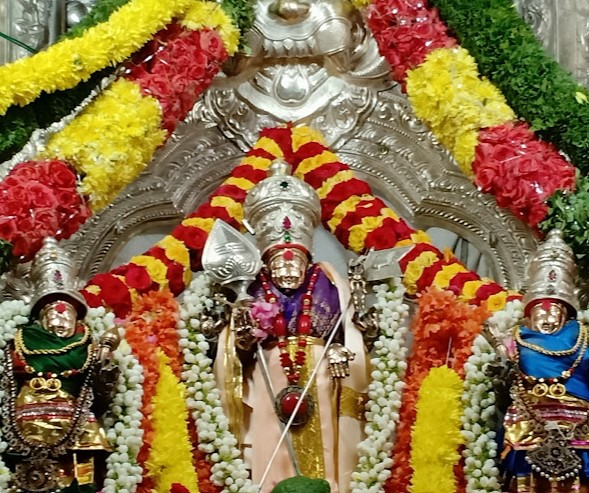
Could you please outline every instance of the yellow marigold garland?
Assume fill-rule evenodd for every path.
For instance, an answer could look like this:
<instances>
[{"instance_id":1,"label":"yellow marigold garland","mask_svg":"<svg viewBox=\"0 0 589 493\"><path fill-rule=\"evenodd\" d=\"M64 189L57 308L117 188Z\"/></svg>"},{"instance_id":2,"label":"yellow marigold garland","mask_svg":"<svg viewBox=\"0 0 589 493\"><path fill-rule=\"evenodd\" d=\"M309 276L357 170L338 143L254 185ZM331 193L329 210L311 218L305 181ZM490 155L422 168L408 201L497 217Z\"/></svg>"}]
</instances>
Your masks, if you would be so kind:
<instances>
[{"instance_id":1,"label":"yellow marigold garland","mask_svg":"<svg viewBox=\"0 0 589 493\"><path fill-rule=\"evenodd\" d=\"M160 126L162 120L161 107L155 98L142 95L137 84L120 78L106 91L92 103L70 124L51 138L44 153L45 157L57 157L71 164L76 170L84 175L82 182L82 192L90 196L93 210L97 211L109 204L120 191L137 177L151 159L156 149L165 141L166 133Z\"/></svg>"},{"instance_id":2,"label":"yellow marigold garland","mask_svg":"<svg viewBox=\"0 0 589 493\"><path fill-rule=\"evenodd\" d=\"M224 43L225 48L230 56L237 52L239 44L240 34L239 30L233 23L231 19L218 3L198 1L188 9L180 23L183 26L193 30L199 30L205 28L214 29L218 31Z\"/></svg>"},{"instance_id":3,"label":"yellow marigold garland","mask_svg":"<svg viewBox=\"0 0 589 493\"><path fill-rule=\"evenodd\" d=\"M423 381L419 391L419 397L416 405L417 413L415 424L411 436L411 464L413 471L411 493L454 493L456 489L456 484L454 472L454 465L458 463L460 456L458 449L464 442L461 432L461 418L463 407L461 399L463 390L462 380L454 370L444 366L432 369Z\"/></svg>"},{"instance_id":4,"label":"yellow marigold garland","mask_svg":"<svg viewBox=\"0 0 589 493\"><path fill-rule=\"evenodd\" d=\"M485 78L480 78L475 59L464 48L441 48L430 53L419 67L408 71L406 80L408 96L416 115L428 125L442 144L451 150L460 167L467 175L472 176L472 163L475 157L475 149L478 144L478 135L481 128L496 126L515 119L514 111L506 104L505 99L498 89Z\"/></svg>"},{"instance_id":5,"label":"yellow marigold garland","mask_svg":"<svg viewBox=\"0 0 589 493\"><path fill-rule=\"evenodd\" d=\"M43 92L49 93L74 87L81 81L89 78L91 74L106 67L123 61L143 45L157 32L186 10L194 0L132 0L111 15L108 21L97 25L87 30L81 37L62 41L33 56L19 60L11 64L0 67L0 115L4 115L10 106L16 104L23 106L33 101Z\"/></svg>"},{"instance_id":6,"label":"yellow marigold garland","mask_svg":"<svg viewBox=\"0 0 589 493\"><path fill-rule=\"evenodd\" d=\"M152 478L157 492L169 492L173 483L179 483L186 487L191 493L198 493L198 481L196 472L192 462L192 447L187 427L188 417L188 410L185 403L186 391L185 387L174 374L168 363L169 359L162 351L158 350L159 377L153 402L153 411L151 417L154 429L154 437L152 441L149 458L146 463L148 473Z\"/></svg>"}]
</instances>

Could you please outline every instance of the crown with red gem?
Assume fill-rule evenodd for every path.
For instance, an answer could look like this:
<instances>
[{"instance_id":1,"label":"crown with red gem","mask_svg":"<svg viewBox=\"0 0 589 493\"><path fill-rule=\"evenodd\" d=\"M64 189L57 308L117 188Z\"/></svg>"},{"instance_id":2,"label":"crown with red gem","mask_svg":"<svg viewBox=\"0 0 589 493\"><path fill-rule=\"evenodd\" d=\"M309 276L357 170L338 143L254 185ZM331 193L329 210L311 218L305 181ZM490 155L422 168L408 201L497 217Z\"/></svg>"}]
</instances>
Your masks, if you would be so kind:
<instances>
[{"instance_id":1,"label":"crown with red gem","mask_svg":"<svg viewBox=\"0 0 589 493\"><path fill-rule=\"evenodd\" d=\"M303 181L291 175L291 169L289 164L282 160L275 160L269 169L267 178L263 180L248 192L244 205L244 216L245 220L255 234L259 248L263 254L277 247L288 247L297 248L310 253L312 249L314 231L320 223L321 215L321 207L318 195L312 187Z\"/></svg>"},{"instance_id":2,"label":"crown with red gem","mask_svg":"<svg viewBox=\"0 0 589 493\"><path fill-rule=\"evenodd\" d=\"M85 300L78 290L77 268L65 250L60 247L54 238L49 237L44 239L43 245L36 255L31 267L31 279L34 285L34 294L31 304L31 314L35 319L45 306L59 301L66 302L75 307L79 319L83 318L88 310Z\"/></svg>"},{"instance_id":3,"label":"crown with red gem","mask_svg":"<svg viewBox=\"0 0 589 493\"><path fill-rule=\"evenodd\" d=\"M527 271L527 279L528 289L523 298L526 315L533 306L546 300L553 302L559 302L566 305L570 316L574 317L579 309L579 301L576 291L575 281L576 271L576 265L573 250L564 242L561 230L553 229L548 234L545 242L541 244L529 263Z\"/></svg>"}]
</instances>

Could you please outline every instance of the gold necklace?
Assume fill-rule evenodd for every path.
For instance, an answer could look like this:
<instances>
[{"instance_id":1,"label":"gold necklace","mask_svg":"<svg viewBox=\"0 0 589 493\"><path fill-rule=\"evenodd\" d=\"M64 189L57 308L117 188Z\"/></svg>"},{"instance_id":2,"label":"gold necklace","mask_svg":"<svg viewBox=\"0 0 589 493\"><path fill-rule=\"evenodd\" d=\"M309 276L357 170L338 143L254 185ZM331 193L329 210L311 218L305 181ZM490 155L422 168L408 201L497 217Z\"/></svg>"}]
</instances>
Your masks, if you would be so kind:
<instances>
[{"instance_id":1,"label":"gold necklace","mask_svg":"<svg viewBox=\"0 0 589 493\"><path fill-rule=\"evenodd\" d=\"M22 328L19 328L16 333L14 338L16 351L21 355L55 355L64 354L77 347L86 345L90 337L90 332L88 327L84 326L84 336L78 341L76 341L61 348L55 349L38 349L32 350L27 348L24 342Z\"/></svg>"},{"instance_id":2,"label":"gold necklace","mask_svg":"<svg viewBox=\"0 0 589 493\"><path fill-rule=\"evenodd\" d=\"M522 346L545 355L554 356L565 356L574 354L578 350L581 345L583 338L586 337L586 331L584 325L580 324L578 337L575 343L571 348L564 350L548 350L537 345L524 341L521 337L520 330L520 326L516 326L514 335L517 343Z\"/></svg>"},{"instance_id":3,"label":"gold necklace","mask_svg":"<svg viewBox=\"0 0 589 493\"><path fill-rule=\"evenodd\" d=\"M519 369L519 376L520 388L524 391L523 383L524 379L528 384L534 384L533 388L528 392L538 398L548 395L555 398L562 398L566 393L566 387L559 379L567 380L574 372L582 360L587 349L588 339L587 329L584 325L580 325L580 329L582 345L579 353L572 364L568 369L561 372L560 376L556 377L537 378L526 374L521 370L520 363L520 352L516 350L516 363ZM527 391L522 396L523 399Z\"/></svg>"},{"instance_id":4,"label":"gold necklace","mask_svg":"<svg viewBox=\"0 0 589 493\"><path fill-rule=\"evenodd\" d=\"M87 348L87 353L85 361L82 367L78 369L70 369L59 372L61 373L49 372L42 372L37 370L28 362L23 354L15 347L15 351L24 364L25 365L24 369L27 374L31 375L36 374L28 381L29 387L36 391L42 390L57 391L62 387L61 378L68 378L79 374L83 374L89 367L92 361L95 350L94 344L90 343Z\"/></svg>"}]
</instances>

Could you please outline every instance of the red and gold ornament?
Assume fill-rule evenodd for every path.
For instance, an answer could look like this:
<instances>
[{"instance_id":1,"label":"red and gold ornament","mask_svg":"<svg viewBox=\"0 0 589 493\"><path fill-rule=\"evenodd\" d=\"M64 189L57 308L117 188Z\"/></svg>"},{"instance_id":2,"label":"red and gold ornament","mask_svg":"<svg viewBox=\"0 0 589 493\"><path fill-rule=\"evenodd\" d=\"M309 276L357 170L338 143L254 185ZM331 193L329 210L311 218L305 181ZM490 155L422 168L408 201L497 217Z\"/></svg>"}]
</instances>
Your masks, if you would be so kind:
<instances>
[{"instance_id":1,"label":"red and gold ornament","mask_svg":"<svg viewBox=\"0 0 589 493\"><path fill-rule=\"evenodd\" d=\"M278 394L275 406L280 419L285 423L289 420L302 394L302 389L299 385L301 374L301 370L304 366L306 361L306 353L307 337L311 332L311 312L313 300L313 292L321 269L318 264L314 263L307 288L302 297L300 312L297 318L297 347L293 359L288 349L288 334L286 320L281 309L274 319L274 332L278 339L278 345L280 353L280 362L286 376L289 385ZM313 405L311 398L307 395L298 410L293 425L300 425L306 423L312 411ZM277 303L277 298L272 289L266 273L262 271L260 275L262 286L264 290L266 302L273 304Z\"/></svg>"}]
</instances>

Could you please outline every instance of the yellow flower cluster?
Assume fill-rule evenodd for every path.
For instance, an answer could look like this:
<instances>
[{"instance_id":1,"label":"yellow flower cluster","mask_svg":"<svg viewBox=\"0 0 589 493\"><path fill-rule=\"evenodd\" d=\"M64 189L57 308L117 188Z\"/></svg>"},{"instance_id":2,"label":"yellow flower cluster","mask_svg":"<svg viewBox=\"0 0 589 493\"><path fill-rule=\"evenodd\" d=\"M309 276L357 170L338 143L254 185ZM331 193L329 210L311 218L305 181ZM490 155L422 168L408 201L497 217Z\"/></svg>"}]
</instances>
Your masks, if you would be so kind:
<instances>
[{"instance_id":1,"label":"yellow flower cluster","mask_svg":"<svg viewBox=\"0 0 589 493\"><path fill-rule=\"evenodd\" d=\"M31 57L22 59L0 68L0 115L3 115L10 106L16 104L23 106L33 101L43 92L49 93L74 87L81 81L88 79L91 74L106 67L123 61L142 46L158 31L164 27L175 17L179 16L192 4L194 0L132 0L111 15L109 20L87 30L81 37L62 41Z\"/></svg>"},{"instance_id":2,"label":"yellow flower cluster","mask_svg":"<svg viewBox=\"0 0 589 493\"><path fill-rule=\"evenodd\" d=\"M69 163L79 172L83 174L82 192L90 196L92 208L96 211L111 203L114 198L123 188L134 180L151 159L156 149L165 142L166 132L160 128L162 118L160 105L153 97L143 97L137 84L121 78L92 103L70 124L51 138L44 153L44 157L59 158Z\"/></svg>"},{"instance_id":3,"label":"yellow flower cluster","mask_svg":"<svg viewBox=\"0 0 589 493\"><path fill-rule=\"evenodd\" d=\"M421 277L425 269L435 263L440 259L436 253L429 251L424 251L416 258L408 263L404 274L403 281L408 294L412 295L417 293L417 282Z\"/></svg>"},{"instance_id":4,"label":"yellow flower cluster","mask_svg":"<svg viewBox=\"0 0 589 493\"><path fill-rule=\"evenodd\" d=\"M185 401L186 389L174 374L168 363L168 358L162 351L158 349L159 377L153 402L152 420L154 429L154 437L152 441L149 458L146 462L149 476L153 478L156 492L169 492L173 483L180 483L192 493L198 493L198 481L196 472L192 462L192 447L187 427L188 413Z\"/></svg>"},{"instance_id":5,"label":"yellow flower cluster","mask_svg":"<svg viewBox=\"0 0 589 493\"><path fill-rule=\"evenodd\" d=\"M478 135L481 128L496 126L515 119L515 115L497 88L486 79L480 77L475 59L463 48L442 48L431 52L420 66L408 72L406 82L408 96L416 115L430 127L437 139L451 151L464 173L472 177L471 165L475 157L475 149L478 143Z\"/></svg>"},{"instance_id":6,"label":"yellow flower cluster","mask_svg":"<svg viewBox=\"0 0 589 493\"><path fill-rule=\"evenodd\" d=\"M236 53L238 49L240 37L239 29L233 24L232 20L225 12L220 5L214 2L197 1L188 9L180 23L189 29L194 30L199 30L203 28L208 28L217 30L223 40L225 48L230 56Z\"/></svg>"},{"instance_id":7,"label":"yellow flower cluster","mask_svg":"<svg viewBox=\"0 0 589 493\"><path fill-rule=\"evenodd\" d=\"M458 448L464 441L461 434L461 417L463 409L461 398L463 390L463 383L457 373L445 366L432 368L422 383L416 407L417 413L415 424L411 437L411 465L413 470L411 493L453 493L457 490L453 467L460 459Z\"/></svg>"}]
</instances>

